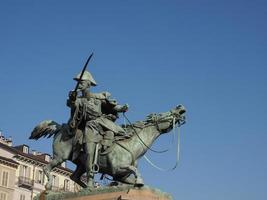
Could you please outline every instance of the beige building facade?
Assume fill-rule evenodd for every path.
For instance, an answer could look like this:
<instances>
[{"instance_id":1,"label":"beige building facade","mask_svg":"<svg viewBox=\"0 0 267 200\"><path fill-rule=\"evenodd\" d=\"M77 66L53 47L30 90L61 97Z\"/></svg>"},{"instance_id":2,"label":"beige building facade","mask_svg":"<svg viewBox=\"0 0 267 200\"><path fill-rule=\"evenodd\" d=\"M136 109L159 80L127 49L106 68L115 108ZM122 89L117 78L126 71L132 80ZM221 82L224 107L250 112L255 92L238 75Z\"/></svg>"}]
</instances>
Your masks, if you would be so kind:
<instances>
[{"instance_id":1,"label":"beige building facade","mask_svg":"<svg viewBox=\"0 0 267 200\"><path fill-rule=\"evenodd\" d=\"M47 179L43 172L43 167L52 159L50 155L44 153L40 153L35 151L30 151L29 146L25 145L16 146L12 146L12 140L0 135L0 200L31 200L38 194L45 189L45 185L47 181ZM55 168L52 172L53 181L53 185L52 190L57 191L70 191L74 192L80 190L80 187L70 179L70 175L72 174L72 170L66 168L66 164L64 163L59 167Z\"/></svg>"}]
</instances>

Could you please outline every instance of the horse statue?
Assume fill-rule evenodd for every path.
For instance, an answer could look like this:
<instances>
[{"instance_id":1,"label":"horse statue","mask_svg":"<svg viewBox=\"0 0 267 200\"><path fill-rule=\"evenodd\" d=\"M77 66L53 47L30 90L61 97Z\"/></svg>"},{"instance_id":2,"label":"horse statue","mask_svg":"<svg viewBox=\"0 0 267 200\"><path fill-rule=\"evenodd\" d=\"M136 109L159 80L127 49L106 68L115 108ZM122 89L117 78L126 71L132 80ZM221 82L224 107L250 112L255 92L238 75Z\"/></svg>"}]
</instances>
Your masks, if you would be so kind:
<instances>
[{"instance_id":1,"label":"horse statue","mask_svg":"<svg viewBox=\"0 0 267 200\"><path fill-rule=\"evenodd\" d=\"M132 124L123 127L128 134L133 136L120 140L114 140L113 145L103 152L100 152L97 158L97 168L96 172L109 175L113 177L113 181L124 184L128 184L138 186L143 186L143 180L140 173L137 168L137 162L150 148L155 140L162 134L166 133L173 129L177 125L179 126L185 123L185 110L184 106L180 105L169 111L158 114L151 114L143 121L138 121ZM29 139L33 139L37 140L42 137L49 137L53 136L53 160L44 168L44 172L47 177L48 181L46 185L46 189L51 189L52 185L52 178L50 174L51 170L67 160L71 161L77 165L76 169L73 173L70 178L81 186L86 188L86 184L81 180L81 176L85 173L86 169L84 160L86 154L81 151L78 156L73 161L73 154L75 139L75 135L71 134L66 125L62 125L50 120L42 122L34 128Z\"/></svg>"}]
</instances>

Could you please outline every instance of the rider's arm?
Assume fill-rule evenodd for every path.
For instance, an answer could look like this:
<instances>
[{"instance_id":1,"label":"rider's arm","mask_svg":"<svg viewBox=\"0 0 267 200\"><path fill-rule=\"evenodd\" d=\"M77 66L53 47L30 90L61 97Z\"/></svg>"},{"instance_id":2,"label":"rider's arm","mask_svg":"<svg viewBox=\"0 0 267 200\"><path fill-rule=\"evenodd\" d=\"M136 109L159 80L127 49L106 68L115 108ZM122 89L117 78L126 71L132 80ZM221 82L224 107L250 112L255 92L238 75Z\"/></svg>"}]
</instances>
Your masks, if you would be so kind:
<instances>
[{"instance_id":1,"label":"rider's arm","mask_svg":"<svg viewBox=\"0 0 267 200\"><path fill-rule=\"evenodd\" d=\"M123 104L125 105L117 105L114 107L114 111L115 110L118 112L124 112L128 111L129 107L129 105L127 104Z\"/></svg>"},{"instance_id":2,"label":"rider's arm","mask_svg":"<svg viewBox=\"0 0 267 200\"><path fill-rule=\"evenodd\" d=\"M116 113L121 112L126 112L128 110L129 106L128 104L121 105L119 104L118 103L115 99L111 98L111 94L107 92L108 96L107 94L105 99L107 106L108 104L111 109L112 109L113 113L115 111Z\"/></svg>"}]
</instances>

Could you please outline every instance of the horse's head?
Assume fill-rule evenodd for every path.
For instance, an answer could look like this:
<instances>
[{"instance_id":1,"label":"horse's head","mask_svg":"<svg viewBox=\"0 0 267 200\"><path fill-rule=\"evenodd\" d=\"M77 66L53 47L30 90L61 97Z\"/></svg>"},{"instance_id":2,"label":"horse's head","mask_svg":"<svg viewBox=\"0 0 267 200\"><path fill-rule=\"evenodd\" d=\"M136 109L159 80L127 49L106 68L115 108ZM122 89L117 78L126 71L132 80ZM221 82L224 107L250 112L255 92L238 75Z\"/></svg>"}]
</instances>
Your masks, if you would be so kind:
<instances>
[{"instance_id":1,"label":"horse's head","mask_svg":"<svg viewBox=\"0 0 267 200\"><path fill-rule=\"evenodd\" d=\"M185 114L186 110L184 106L183 105L179 105L172 109L171 111L159 114L152 114L147 117L147 121L154 123L157 127L158 131L162 133L166 133L173 129L175 125L181 126L182 125L185 123Z\"/></svg>"},{"instance_id":2,"label":"horse's head","mask_svg":"<svg viewBox=\"0 0 267 200\"><path fill-rule=\"evenodd\" d=\"M173 109L170 111L172 116L175 120L175 124L178 123L178 125L181 125L185 123L185 114L186 110L184 106L183 105L179 105L177 106Z\"/></svg>"}]
</instances>

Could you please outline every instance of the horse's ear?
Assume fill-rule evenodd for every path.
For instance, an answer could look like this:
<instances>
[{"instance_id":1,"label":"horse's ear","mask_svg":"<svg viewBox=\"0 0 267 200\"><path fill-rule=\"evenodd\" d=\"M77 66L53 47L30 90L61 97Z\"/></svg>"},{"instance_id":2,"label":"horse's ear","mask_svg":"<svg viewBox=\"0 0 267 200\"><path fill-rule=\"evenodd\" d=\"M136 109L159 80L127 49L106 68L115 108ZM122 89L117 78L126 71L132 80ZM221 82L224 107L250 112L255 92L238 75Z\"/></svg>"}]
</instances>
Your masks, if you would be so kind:
<instances>
[{"instance_id":1,"label":"horse's ear","mask_svg":"<svg viewBox=\"0 0 267 200\"><path fill-rule=\"evenodd\" d=\"M177 105L176 108L178 110L180 110L179 114L182 114L186 112L186 110L184 106L180 104L181 105Z\"/></svg>"},{"instance_id":2,"label":"horse's ear","mask_svg":"<svg viewBox=\"0 0 267 200\"><path fill-rule=\"evenodd\" d=\"M182 107L184 107L180 104L176 106L176 109L178 109Z\"/></svg>"}]
</instances>

